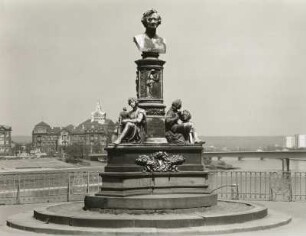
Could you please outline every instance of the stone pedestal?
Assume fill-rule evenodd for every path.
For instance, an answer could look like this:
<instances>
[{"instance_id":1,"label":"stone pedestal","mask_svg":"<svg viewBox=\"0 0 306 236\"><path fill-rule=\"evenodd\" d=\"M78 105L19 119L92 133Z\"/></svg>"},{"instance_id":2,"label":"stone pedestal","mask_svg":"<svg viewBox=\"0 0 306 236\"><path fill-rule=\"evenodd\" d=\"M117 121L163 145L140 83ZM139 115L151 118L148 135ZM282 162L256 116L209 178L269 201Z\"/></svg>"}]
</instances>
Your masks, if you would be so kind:
<instances>
[{"instance_id":1,"label":"stone pedestal","mask_svg":"<svg viewBox=\"0 0 306 236\"><path fill-rule=\"evenodd\" d=\"M115 147L113 145L109 145L105 150L107 151L108 155L107 165L105 167L105 173L112 172L143 172L143 167L136 164L136 159L141 155L149 155L161 151L166 152L169 154L178 155L182 155L186 160L183 165L178 166L179 171L204 171L204 166L202 162L202 153L203 149L201 144L187 145L163 144L122 144Z\"/></svg>"},{"instance_id":2,"label":"stone pedestal","mask_svg":"<svg viewBox=\"0 0 306 236\"><path fill-rule=\"evenodd\" d=\"M139 103L139 107L146 110L147 118L147 137L151 140L155 138L164 139L165 133L164 120L165 110L165 106L163 103L163 66L165 61L158 59L158 54L143 54L143 59L136 60L135 62L137 65L136 88L137 92L137 96Z\"/></svg>"},{"instance_id":3,"label":"stone pedestal","mask_svg":"<svg viewBox=\"0 0 306 236\"><path fill-rule=\"evenodd\" d=\"M211 193L207 181L209 172L205 171L202 161L202 153L203 149L200 144L191 145L151 144L123 144L116 146L111 145L106 148L108 154L108 160L104 172L99 174L102 178L102 186L99 192L92 196L85 197L85 209L99 208L104 209L107 203L111 201L116 201L129 202L127 208L131 207L139 210L139 199L130 197L141 195L146 196L153 201L152 196L157 195L154 199L157 209L164 209L163 204L167 199L171 199L171 194L196 194L201 199L201 203L197 206L186 205L186 208L209 206L217 204L217 195ZM144 171L144 167L136 164L136 160L141 156L149 156L158 152L166 152L170 157L174 155L179 155L184 157L185 161L182 165L178 165L177 171L157 172L148 172ZM184 200L179 197L172 201L168 200L167 208L172 209L176 209L180 201ZM108 208L116 208L115 205ZM129 196L128 200L124 199Z\"/></svg>"},{"instance_id":4,"label":"stone pedestal","mask_svg":"<svg viewBox=\"0 0 306 236\"><path fill-rule=\"evenodd\" d=\"M192 171L188 171L184 172L151 173L136 172L122 173L117 172L109 173L101 173L100 175L102 178L103 182L100 193L94 194L97 196L124 196L143 195L162 194L185 193L195 193L202 194L211 193L207 182L208 172L202 172L198 171L190 172Z\"/></svg>"}]
</instances>

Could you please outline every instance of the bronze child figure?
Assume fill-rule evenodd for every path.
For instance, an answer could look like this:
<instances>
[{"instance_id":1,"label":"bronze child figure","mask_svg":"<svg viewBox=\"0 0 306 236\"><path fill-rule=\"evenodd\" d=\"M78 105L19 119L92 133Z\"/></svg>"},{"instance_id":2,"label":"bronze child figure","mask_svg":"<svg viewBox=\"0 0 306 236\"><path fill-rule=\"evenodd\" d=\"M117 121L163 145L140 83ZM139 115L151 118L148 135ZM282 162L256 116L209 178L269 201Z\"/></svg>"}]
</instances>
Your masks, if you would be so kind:
<instances>
[{"instance_id":1,"label":"bronze child figure","mask_svg":"<svg viewBox=\"0 0 306 236\"><path fill-rule=\"evenodd\" d=\"M166 138L169 143L180 144L187 144L202 143L202 142L198 137L195 131L193 123L189 120L191 119L191 115L189 111L185 110L181 112L180 110L182 106L182 103L180 99L178 99L173 102L171 107L168 111L166 115L165 124Z\"/></svg>"}]
</instances>

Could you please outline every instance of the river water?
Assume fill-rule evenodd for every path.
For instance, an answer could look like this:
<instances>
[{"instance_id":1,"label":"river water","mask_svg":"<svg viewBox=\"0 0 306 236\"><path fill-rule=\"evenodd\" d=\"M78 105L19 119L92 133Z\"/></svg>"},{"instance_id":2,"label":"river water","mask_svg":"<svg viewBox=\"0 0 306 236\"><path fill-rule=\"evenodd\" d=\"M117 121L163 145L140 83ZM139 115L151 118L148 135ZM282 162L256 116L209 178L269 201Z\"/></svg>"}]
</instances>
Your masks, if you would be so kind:
<instances>
[{"instance_id":1,"label":"river water","mask_svg":"<svg viewBox=\"0 0 306 236\"><path fill-rule=\"evenodd\" d=\"M227 163L239 168L238 170L247 171L281 171L282 169L282 161L279 159L266 159L260 160L260 158L247 158L240 160L236 158L228 157L224 157L221 159ZM293 171L302 172L306 172L306 159L301 160L297 160L291 159L290 162L290 170Z\"/></svg>"}]
</instances>

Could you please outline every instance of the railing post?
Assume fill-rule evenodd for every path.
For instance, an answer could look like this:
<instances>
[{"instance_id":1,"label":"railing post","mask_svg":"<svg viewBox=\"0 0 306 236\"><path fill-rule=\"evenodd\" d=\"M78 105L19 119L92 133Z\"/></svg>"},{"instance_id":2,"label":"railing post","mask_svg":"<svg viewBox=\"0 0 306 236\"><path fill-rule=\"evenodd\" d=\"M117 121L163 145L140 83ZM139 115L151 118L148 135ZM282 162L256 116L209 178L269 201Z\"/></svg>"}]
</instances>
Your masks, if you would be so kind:
<instances>
[{"instance_id":1,"label":"railing post","mask_svg":"<svg viewBox=\"0 0 306 236\"><path fill-rule=\"evenodd\" d=\"M286 178L285 179L284 181L288 182L288 190L289 194L288 199L289 202L292 202L293 198L292 183L291 172L290 171L286 172L285 171L285 176L282 176Z\"/></svg>"},{"instance_id":2,"label":"railing post","mask_svg":"<svg viewBox=\"0 0 306 236\"><path fill-rule=\"evenodd\" d=\"M269 181L269 199L267 200L272 201L273 201L273 192L271 180L271 172L268 172L269 177L268 175Z\"/></svg>"},{"instance_id":3,"label":"railing post","mask_svg":"<svg viewBox=\"0 0 306 236\"><path fill-rule=\"evenodd\" d=\"M16 203L17 204L21 204L20 190L21 186L20 181L21 183L20 175L18 175L17 188Z\"/></svg>"},{"instance_id":4,"label":"railing post","mask_svg":"<svg viewBox=\"0 0 306 236\"><path fill-rule=\"evenodd\" d=\"M239 192L238 185L236 184L231 184L231 200L239 200Z\"/></svg>"},{"instance_id":5,"label":"railing post","mask_svg":"<svg viewBox=\"0 0 306 236\"><path fill-rule=\"evenodd\" d=\"M291 202L293 201L293 195L292 186L291 179L290 177L289 190L289 200L288 198L289 202Z\"/></svg>"},{"instance_id":6,"label":"railing post","mask_svg":"<svg viewBox=\"0 0 306 236\"><path fill-rule=\"evenodd\" d=\"M70 173L68 173L68 177L67 190L67 202L71 201L70 200Z\"/></svg>"},{"instance_id":7,"label":"railing post","mask_svg":"<svg viewBox=\"0 0 306 236\"><path fill-rule=\"evenodd\" d=\"M269 201L273 201L273 191L271 187L270 186L269 197Z\"/></svg>"},{"instance_id":8,"label":"railing post","mask_svg":"<svg viewBox=\"0 0 306 236\"><path fill-rule=\"evenodd\" d=\"M285 159L286 163L286 171L289 172L290 170L290 159L288 158Z\"/></svg>"},{"instance_id":9,"label":"railing post","mask_svg":"<svg viewBox=\"0 0 306 236\"><path fill-rule=\"evenodd\" d=\"M90 174L88 170L87 172L87 194L89 194L90 180Z\"/></svg>"}]
</instances>

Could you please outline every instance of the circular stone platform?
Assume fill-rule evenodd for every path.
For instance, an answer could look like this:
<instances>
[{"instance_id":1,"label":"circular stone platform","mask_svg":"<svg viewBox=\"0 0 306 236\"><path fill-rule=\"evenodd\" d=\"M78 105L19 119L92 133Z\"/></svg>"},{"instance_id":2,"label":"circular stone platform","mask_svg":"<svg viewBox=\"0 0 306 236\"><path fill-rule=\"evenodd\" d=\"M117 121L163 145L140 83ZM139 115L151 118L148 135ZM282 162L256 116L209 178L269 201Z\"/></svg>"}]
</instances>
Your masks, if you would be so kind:
<instances>
[{"instance_id":1,"label":"circular stone platform","mask_svg":"<svg viewBox=\"0 0 306 236\"><path fill-rule=\"evenodd\" d=\"M279 226L290 222L291 218L278 213L272 212L267 213L267 208L260 205L242 202L226 201L219 201L218 205L210 207L198 209L197 211L186 213L179 212L163 213L159 212L147 214L112 213L108 213L96 211L83 211L83 203L74 203L60 204L35 210L33 218L33 212L19 214L7 220L7 225L14 228L42 233L60 234L111 235L179 235L210 234L225 233L264 229Z\"/></svg>"},{"instance_id":2,"label":"circular stone platform","mask_svg":"<svg viewBox=\"0 0 306 236\"><path fill-rule=\"evenodd\" d=\"M123 197L109 196L87 195L84 200L85 205L85 209L91 210L97 210L101 211L103 208L103 212L134 213L147 213L154 212L152 213L161 212L165 213L168 212L170 213L174 211L192 212L196 211L197 208L213 206L217 204L217 194L162 194L140 195Z\"/></svg>"}]
</instances>

